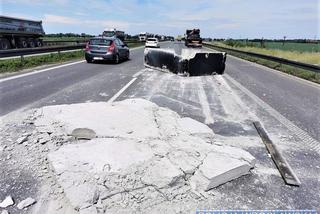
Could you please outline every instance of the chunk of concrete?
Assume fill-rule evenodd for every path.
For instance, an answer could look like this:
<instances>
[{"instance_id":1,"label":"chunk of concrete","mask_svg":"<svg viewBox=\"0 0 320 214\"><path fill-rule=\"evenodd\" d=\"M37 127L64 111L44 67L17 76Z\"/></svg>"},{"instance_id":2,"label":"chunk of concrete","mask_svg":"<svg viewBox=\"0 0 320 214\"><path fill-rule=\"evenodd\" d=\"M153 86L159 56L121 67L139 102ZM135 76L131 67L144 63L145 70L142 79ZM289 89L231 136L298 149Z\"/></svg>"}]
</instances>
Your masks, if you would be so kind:
<instances>
[{"instance_id":1,"label":"chunk of concrete","mask_svg":"<svg viewBox=\"0 0 320 214\"><path fill-rule=\"evenodd\" d=\"M10 206L14 204L14 202L11 196L7 196L0 204L0 208L5 208Z\"/></svg>"},{"instance_id":2,"label":"chunk of concrete","mask_svg":"<svg viewBox=\"0 0 320 214\"><path fill-rule=\"evenodd\" d=\"M18 209L23 209L32 205L36 203L36 200L30 197L26 198L26 199L22 201L17 205Z\"/></svg>"},{"instance_id":3,"label":"chunk of concrete","mask_svg":"<svg viewBox=\"0 0 320 214\"><path fill-rule=\"evenodd\" d=\"M203 163L199 168L199 174L191 181L197 183L201 179L201 185L197 184L193 185L202 188L204 187L204 190L207 191L213 188L230 181L243 175L249 174L250 170L253 167L246 161L242 160L228 157L228 155L224 155L217 153L209 153L203 162ZM202 174L203 178L200 178Z\"/></svg>"},{"instance_id":4,"label":"chunk of concrete","mask_svg":"<svg viewBox=\"0 0 320 214\"><path fill-rule=\"evenodd\" d=\"M159 202L156 198L161 192L161 196L170 197L179 190L186 196L191 187L201 194L205 191L248 173L256 161L249 153L237 148L221 145L207 144L208 140L213 138L214 134L209 127L190 118L182 118L176 113L168 109L160 107L148 101L140 99L131 99L110 104L102 103L87 103L46 107L42 108L40 118L35 119L35 125L44 128L48 126L58 127L50 136L58 132L64 135L72 133L85 127L90 130L88 141L75 144L65 144L57 150L49 153L48 158L53 168L59 183L62 187L72 207L81 212L90 211L97 200L103 201L103 205L111 208L120 203L129 204L136 203L138 199L149 200L138 203L155 204ZM93 132L97 134L93 137Z\"/></svg>"}]
</instances>

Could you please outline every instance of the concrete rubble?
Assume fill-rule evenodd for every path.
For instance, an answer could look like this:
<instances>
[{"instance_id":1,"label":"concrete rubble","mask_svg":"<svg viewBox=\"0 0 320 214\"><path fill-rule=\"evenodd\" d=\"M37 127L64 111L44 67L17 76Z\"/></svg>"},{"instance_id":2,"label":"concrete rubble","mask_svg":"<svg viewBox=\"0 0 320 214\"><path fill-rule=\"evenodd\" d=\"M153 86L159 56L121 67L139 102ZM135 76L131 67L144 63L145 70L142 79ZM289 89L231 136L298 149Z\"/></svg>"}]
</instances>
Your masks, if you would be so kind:
<instances>
[{"instance_id":1,"label":"concrete rubble","mask_svg":"<svg viewBox=\"0 0 320 214\"><path fill-rule=\"evenodd\" d=\"M80 213L100 213L115 210L121 210L126 213L130 213L134 210L147 209L152 209L163 203L173 203L189 199L205 196L211 189L244 175L249 174L255 163L255 158L249 153L239 148L214 144L214 134L208 126L190 118L183 118L169 109L160 107L149 101L141 99L130 99L109 104L103 102L53 106L42 107L36 111L34 124L38 133L45 133L38 136L38 142L42 144L66 136L70 137L63 145L49 152L48 159L61 186L72 207Z\"/></svg>"},{"instance_id":2,"label":"concrete rubble","mask_svg":"<svg viewBox=\"0 0 320 214\"><path fill-rule=\"evenodd\" d=\"M17 209L23 209L32 205L37 202L36 201L36 200L30 197L27 198L18 203L17 207L19 208Z\"/></svg>"},{"instance_id":3,"label":"concrete rubble","mask_svg":"<svg viewBox=\"0 0 320 214\"><path fill-rule=\"evenodd\" d=\"M10 206L14 204L14 202L11 196L7 196L0 204L0 208L5 208Z\"/></svg>"}]
</instances>

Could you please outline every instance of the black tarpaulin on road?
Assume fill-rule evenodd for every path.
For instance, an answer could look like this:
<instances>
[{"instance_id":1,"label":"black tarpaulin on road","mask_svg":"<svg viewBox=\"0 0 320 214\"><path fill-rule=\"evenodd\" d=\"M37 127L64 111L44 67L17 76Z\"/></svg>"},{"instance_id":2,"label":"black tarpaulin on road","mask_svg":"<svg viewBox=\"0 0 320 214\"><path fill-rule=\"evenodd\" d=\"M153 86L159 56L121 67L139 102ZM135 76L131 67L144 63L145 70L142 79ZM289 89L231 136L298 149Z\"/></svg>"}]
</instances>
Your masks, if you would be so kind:
<instances>
[{"instance_id":1,"label":"black tarpaulin on road","mask_svg":"<svg viewBox=\"0 0 320 214\"><path fill-rule=\"evenodd\" d=\"M226 55L225 53L206 52L202 52L196 53L192 56L185 58L177 54L173 51L164 49L146 49L144 57L145 66L160 69L165 71L169 71L177 74L180 73L186 73L192 76L196 76L218 74L224 74Z\"/></svg>"}]
</instances>

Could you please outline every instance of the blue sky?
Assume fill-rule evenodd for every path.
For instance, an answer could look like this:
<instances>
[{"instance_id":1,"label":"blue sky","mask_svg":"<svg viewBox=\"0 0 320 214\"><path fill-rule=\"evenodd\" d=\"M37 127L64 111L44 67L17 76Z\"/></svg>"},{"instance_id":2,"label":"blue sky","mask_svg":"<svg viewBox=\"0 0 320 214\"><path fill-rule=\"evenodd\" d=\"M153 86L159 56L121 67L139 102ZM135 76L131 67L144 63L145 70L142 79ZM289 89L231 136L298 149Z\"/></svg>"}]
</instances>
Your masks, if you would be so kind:
<instances>
[{"instance_id":1,"label":"blue sky","mask_svg":"<svg viewBox=\"0 0 320 214\"><path fill-rule=\"evenodd\" d=\"M79 33L99 34L106 28L115 28L123 30L132 35L147 31L148 32L175 36L184 33L186 28L200 28L202 37L225 38L283 38L285 35L288 39L293 38L315 38L320 39L320 0L197 0L90 0L1 0L1 10L3 15L41 20L46 33L64 33L68 32Z\"/></svg>"}]
</instances>

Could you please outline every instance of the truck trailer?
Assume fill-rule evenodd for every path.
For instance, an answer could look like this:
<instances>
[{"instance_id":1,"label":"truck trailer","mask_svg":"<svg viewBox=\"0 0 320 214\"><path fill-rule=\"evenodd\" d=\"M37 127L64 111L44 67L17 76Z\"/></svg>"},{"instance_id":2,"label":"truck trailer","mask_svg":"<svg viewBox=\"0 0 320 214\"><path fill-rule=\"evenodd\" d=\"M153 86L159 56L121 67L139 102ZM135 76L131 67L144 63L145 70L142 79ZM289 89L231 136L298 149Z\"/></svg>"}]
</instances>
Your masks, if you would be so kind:
<instances>
[{"instance_id":1,"label":"truck trailer","mask_svg":"<svg viewBox=\"0 0 320 214\"><path fill-rule=\"evenodd\" d=\"M42 26L42 21L29 20L17 18L5 16L0 16L0 50L4 50L16 48L26 48L30 47L31 48L44 46L43 45L41 38L45 33Z\"/></svg>"},{"instance_id":2,"label":"truck trailer","mask_svg":"<svg viewBox=\"0 0 320 214\"><path fill-rule=\"evenodd\" d=\"M118 38L123 41L125 41L126 37L126 36L124 31L120 31L116 29L105 29L102 35L106 37L114 37Z\"/></svg>"},{"instance_id":3,"label":"truck trailer","mask_svg":"<svg viewBox=\"0 0 320 214\"><path fill-rule=\"evenodd\" d=\"M194 29L192 30L186 30L185 39L185 46L190 47L202 47L202 38L200 36L200 29Z\"/></svg>"}]
</instances>

